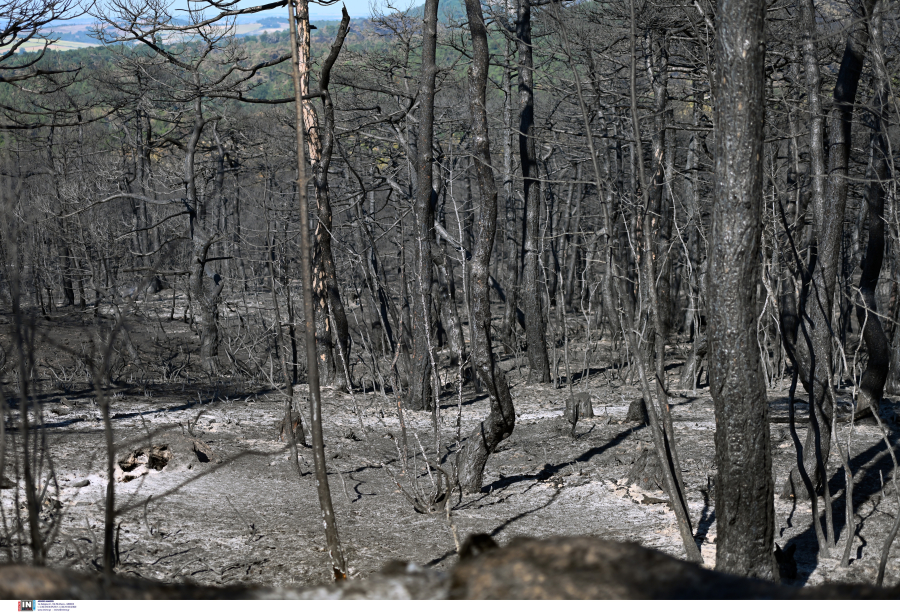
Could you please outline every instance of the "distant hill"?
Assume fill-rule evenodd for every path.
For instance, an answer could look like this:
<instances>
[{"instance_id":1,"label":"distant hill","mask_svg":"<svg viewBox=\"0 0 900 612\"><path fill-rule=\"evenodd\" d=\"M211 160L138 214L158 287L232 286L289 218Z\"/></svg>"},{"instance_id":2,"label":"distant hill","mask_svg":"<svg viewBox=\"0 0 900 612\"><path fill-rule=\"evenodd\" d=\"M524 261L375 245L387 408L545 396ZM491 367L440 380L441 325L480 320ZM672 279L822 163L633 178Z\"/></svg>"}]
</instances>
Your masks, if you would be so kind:
<instances>
[{"instance_id":1,"label":"distant hill","mask_svg":"<svg viewBox=\"0 0 900 612\"><path fill-rule=\"evenodd\" d=\"M467 19L466 10L464 0L439 0L438 11L438 18L440 23L448 23L451 21L463 21ZM415 17L424 18L424 3L422 5L412 8L408 14Z\"/></svg>"}]
</instances>

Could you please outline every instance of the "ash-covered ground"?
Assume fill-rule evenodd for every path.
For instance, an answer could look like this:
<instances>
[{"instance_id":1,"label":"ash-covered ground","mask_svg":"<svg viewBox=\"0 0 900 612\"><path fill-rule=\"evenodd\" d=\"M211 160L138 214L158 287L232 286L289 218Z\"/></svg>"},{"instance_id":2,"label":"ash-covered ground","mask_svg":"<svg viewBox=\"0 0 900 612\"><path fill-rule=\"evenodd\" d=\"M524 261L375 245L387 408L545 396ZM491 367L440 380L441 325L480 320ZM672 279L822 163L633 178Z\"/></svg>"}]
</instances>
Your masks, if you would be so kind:
<instances>
[{"instance_id":1,"label":"ash-covered ground","mask_svg":"<svg viewBox=\"0 0 900 612\"><path fill-rule=\"evenodd\" d=\"M404 411L410 457L405 470L400 459L403 438L395 396L377 391L323 392L324 427L331 493L351 576L364 577L380 570L390 559L410 560L422 566L447 569L457 561L457 543L473 532L489 533L501 544L516 536L587 535L635 542L684 558L679 533L662 491L625 482L644 449L653 447L649 427L624 421L628 404L640 394L609 368L594 369L591 376L577 379L572 391L590 393L595 416L578 422L574 438L563 415L568 387L527 383L521 355L503 355L517 414L515 431L488 460L483 492L468 496L454 490L448 508L427 515L416 511L406 495L429 498L438 476L422 462L421 451L452 463L458 427L464 437L488 414L489 400L469 383L459 395L452 368L440 372L447 385L440 399L440 453L435 453L432 414ZM300 448L301 477L290 459L290 445L279 436L286 401L282 391L230 381L178 383L175 369L170 384L153 386L134 379L109 392L117 460L116 495L119 572L155 579L217 585L249 582L270 585L310 585L329 581L330 571L309 448ZM88 383L60 383L65 368L45 349L38 363L54 371L38 397L45 423L41 473L44 482L53 469L58 484L47 487L41 519L44 529L51 527L48 563L93 572L101 563L106 485L106 449L100 409ZM818 554L809 503L776 497L776 542L784 549L796 544L797 586L833 581L874 582L884 542L898 512L892 462L876 422L838 423L838 439L843 446L850 439L858 526L847 570L839 566L846 535L842 471L835 452L830 465L837 547L828 555ZM714 566L716 541L714 419L709 390L685 391L671 389L672 414L693 526L707 566ZM797 456L787 428L787 384L770 392L773 475L778 494ZM28 551L18 546L28 538L16 537L16 516L25 517L22 488L9 483L0 491L4 520L0 557L28 560ZM17 411L6 414L6 475L12 476L20 443ZM74 320L54 323L61 343L86 345L91 336ZM896 585L900 576L900 543L894 544L884 586ZM172 351L192 337L186 327L167 337ZM307 387L297 385L295 403L305 414ZM797 404L798 431L803 439L806 404ZM898 442L897 421L888 421L892 445ZM139 452L164 445L168 455ZM885 413L897 412L897 404L885 400ZM602 351L592 351L591 360L602 361ZM573 341L572 354L582 355Z\"/></svg>"}]
</instances>

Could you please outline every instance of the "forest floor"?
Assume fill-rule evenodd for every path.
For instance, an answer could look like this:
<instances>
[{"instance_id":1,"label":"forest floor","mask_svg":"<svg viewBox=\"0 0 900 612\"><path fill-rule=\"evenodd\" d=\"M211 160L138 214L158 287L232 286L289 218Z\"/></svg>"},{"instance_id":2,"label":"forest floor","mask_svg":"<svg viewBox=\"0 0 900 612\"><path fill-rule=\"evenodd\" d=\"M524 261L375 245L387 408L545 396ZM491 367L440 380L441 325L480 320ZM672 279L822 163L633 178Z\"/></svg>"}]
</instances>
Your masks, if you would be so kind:
<instances>
[{"instance_id":1,"label":"forest floor","mask_svg":"<svg viewBox=\"0 0 900 612\"><path fill-rule=\"evenodd\" d=\"M506 355L501 365L507 370L517 415L515 431L488 460L482 493L452 496L449 513L418 514L391 475L410 493L410 475L427 496L433 486L420 456L403 476L397 448L402 438L395 400L379 391L344 393L323 389L324 427L331 493L351 576L370 576L392 559L409 560L426 567L449 569L457 559L454 528L460 541L473 532L488 532L501 544L516 536L589 535L637 543L683 558L683 549L676 523L662 491L630 485L625 480L642 450L653 445L648 427L624 421L628 404L640 394L609 371L600 370L574 384L574 392L590 392L595 417L579 421L573 438L562 414L569 389L525 382L516 356ZM239 582L299 586L328 582L330 572L309 449L300 448L301 478L291 462L289 445L278 438L285 402L278 390L195 384L151 387L124 384L110 399L118 462L149 444L168 444L172 455L163 468L153 462L117 474L119 572L148 578L221 585ZM899 508L888 478L894 469L875 420L860 421L853 427L851 455L855 486L854 503L860 522L847 569L839 567L846 536L842 472L835 452L830 467L837 546L829 555L818 555L809 503L779 497L796 455L787 427L787 384L770 392L777 543L784 549L796 543L796 585L814 585L829 581L874 582L882 548ZM58 525L50 547L49 563L92 572L102 558L106 450L101 412L86 383L41 392L47 445L60 488L51 487L42 518ZM671 390L672 414L692 521L706 566L714 566L716 533L714 494L708 491L715 474L713 405L707 387L692 391ZM488 398L468 385L459 397L451 382L441 399L441 436L444 449L454 443L458 418L465 436L489 413ZM410 447L434 449L431 414L404 411ZM90 334L63 317L54 324L57 342L84 343ZM7 534L12 523L20 487L0 490ZM895 542L884 585L896 585L900 579L900 542ZM16 413L6 419L8 463L19 440ZM9 316L0 317L7 360L4 383L10 383ZM23 555L7 537L0 540L0 558ZM298 404L305 407L306 385L297 385ZM896 447L900 431L892 420L890 438ZM847 443L847 423L838 424L841 443ZM898 414L900 407L889 398L883 405Z\"/></svg>"}]
</instances>

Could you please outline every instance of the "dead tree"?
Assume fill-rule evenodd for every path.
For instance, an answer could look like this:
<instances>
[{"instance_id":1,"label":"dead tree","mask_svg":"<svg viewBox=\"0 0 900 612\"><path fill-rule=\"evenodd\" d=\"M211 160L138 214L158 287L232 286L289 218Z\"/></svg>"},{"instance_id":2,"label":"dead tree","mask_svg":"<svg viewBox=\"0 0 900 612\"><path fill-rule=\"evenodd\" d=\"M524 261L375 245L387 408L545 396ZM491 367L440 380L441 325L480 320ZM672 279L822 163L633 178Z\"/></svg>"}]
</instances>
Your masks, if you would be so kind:
<instances>
[{"instance_id":1,"label":"dead tree","mask_svg":"<svg viewBox=\"0 0 900 612\"><path fill-rule=\"evenodd\" d=\"M531 14L531 0L517 0L516 32L518 61L519 118L519 151L523 182L523 189L525 208L522 245L523 273L521 292L526 327L527 353L531 370L530 377L533 382L550 383L550 367L543 316L542 293L539 289L539 241L540 207L537 158L535 151L534 114L534 71Z\"/></svg>"},{"instance_id":2,"label":"dead tree","mask_svg":"<svg viewBox=\"0 0 900 612\"><path fill-rule=\"evenodd\" d=\"M876 0L856 0L851 3L852 22L847 33L846 43L833 94L833 103L828 119L827 161L823 148L825 116L821 105L818 61L815 54L815 40L818 32L812 0L802 3L805 25L803 52L809 98L812 195L811 202L814 232L812 247L814 251L809 264L808 296L799 306L799 314L795 319L801 333L789 330L783 336L783 341L804 386L810 396L814 417L808 426L804 455L807 472L813 475L814 486L825 482L823 471L824 458L829 457L831 442L831 429L834 407L828 390L833 372L833 348L834 327L832 316L847 197L851 132L855 101L869 41L869 19ZM798 472L794 468L782 494L804 496L806 492Z\"/></svg>"},{"instance_id":3,"label":"dead tree","mask_svg":"<svg viewBox=\"0 0 900 612\"><path fill-rule=\"evenodd\" d=\"M486 105L486 91L489 63L488 42L480 0L466 0L467 15L472 44L472 63L469 73L469 98L473 130L473 152L480 199L476 220L472 276L473 358L476 370L490 396L491 413L470 433L459 461L459 482L463 491L472 493L481 491L484 467L489 456L500 442L511 435L515 424L515 412L508 383L493 354L491 334L489 267L496 232L497 210L497 192L492 169Z\"/></svg>"},{"instance_id":4,"label":"dead tree","mask_svg":"<svg viewBox=\"0 0 900 612\"><path fill-rule=\"evenodd\" d=\"M875 80L875 90L871 108L870 159L865 193L868 221L868 234L859 287L860 301L857 306L857 315L868 358L867 365L860 382L860 397L857 408L858 414L868 410L878 410L888 376L890 363L890 345L879 318L876 297L876 290L884 259L885 243L885 183L890 179L889 152L886 130L888 113L889 88L882 49L883 30L880 5L876 5L875 13L872 17L873 65Z\"/></svg>"},{"instance_id":5,"label":"dead tree","mask_svg":"<svg viewBox=\"0 0 900 612\"><path fill-rule=\"evenodd\" d=\"M716 36L716 67L713 104L716 124L715 185L710 260L710 351L711 389L716 413L716 509L718 530L716 569L730 573L765 579L777 579L778 572L774 557L774 493L766 390L756 332L756 291L760 281L759 253L762 225L763 155L765 104L765 5L754 0L719 0Z\"/></svg>"},{"instance_id":6,"label":"dead tree","mask_svg":"<svg viewBox=\"0 0 900 612\"><path fill-rule=\"evenodd\" d=\"M408 397L408 408L415 410L431 410L435 400L433 373L433 333L432 296L433 266L432 253L435 240L435 231L434 227L436 194L433 187L435 82L437 73L436 58L438 0L427 0L425 5L422 46L422 63L419 87L419 109L418 136L416 146L416 185L412 239L413 245L413 284L415 288L411 306L411 327L413 342Z\"/></svg>"},{"instance_id":7,"label":"dead tree","mask_svg":"<svg viewBox=\"0 0 900 612\"><path fill-rule=\"evenodd\" d=\"M295 123L298 197L301 222L301 275L304 297L304 314L306 322L305 336L309 383L310 421L316 485L334 580L346 579L348 569L340 542L329 486L323 436L320 385L317 369L316 336L312 285L312 271L311 252L307 221L309 217L306 176L306 165L303 154L305 145L304 108L301 91L302 82L299 58L299 43L297 30L299 3L289 2L288 7L290 24L295 111ZM342 34L346 34L346 23L342 22Z\"/></svg>"},{"instance_id":8,"label":"dead tree","mask_svg":"<svg viewBox=\"0 0 900 612\"><path fill-rule=\"evenodd\" d=\"M320 78L319 91L311 92L310 83L311 50L309 8L309 0L301 0L297 3L298 23L299 60L301 76L301 94L304 98L303 115L307 138L307 149L313 173L317 211L317 221L314 236L313 278L316 312L317 346L322 383L344 390L351 382L346 380L344 364L349 367L350 338L347 320L337 281L332 245L332 209L328 174L334 146L334 108L327 91L328 75L323 67L324 86ZM324 131L320 134L319 121L315 107L308 98L322 97L324 110ZM332 319L337 329L332 329Z\"/></svg>"}]
</instances>

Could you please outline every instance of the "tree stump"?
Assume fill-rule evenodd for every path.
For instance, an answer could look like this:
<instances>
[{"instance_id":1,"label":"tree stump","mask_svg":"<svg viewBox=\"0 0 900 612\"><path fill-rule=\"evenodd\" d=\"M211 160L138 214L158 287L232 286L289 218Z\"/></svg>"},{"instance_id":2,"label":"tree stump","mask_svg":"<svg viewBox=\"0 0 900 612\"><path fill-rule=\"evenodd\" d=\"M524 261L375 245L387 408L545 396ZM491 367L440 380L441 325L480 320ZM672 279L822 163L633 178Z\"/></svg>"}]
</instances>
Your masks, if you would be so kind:
<instances>
[{"instance_id":1,"label":"tree stump","mask_svg":"<svg viewBox=\"0 0 900 612\"><path fill-rule=\"evenodd\" d=\"M567 398L566 403L565 416L567 421L574 424L577 420L594 417L592 406L592 400L589 392L582 392L574 395L573 397Z\"/></svg>"},{"instance_id":2,"label":"tree stump","mask_svg":"<svg viewBox=\"0 0 900 612\"><path fill-rule=\"evenodd\" d=\"M279 429L279 440L283 442L287 440L286 434L291 433L302 446L307 446L305 430L301 415L297 413L292 415L292 420L289 427L285 416L277 422Z\"/></svg>"},{"instance_id":3,"label":"tree stump","mask_svg":"<svg viewBox=\"0 0 900 612\"><path fill-rule=\"evenodd\" d=\"M646 490L665 490L664 485L664 477L661 465L656 452L654 448L650 447L644 449L632 467L627 477L627 484L636 484Z\"/></svg>"},{"instance_id":4,"label":"tree stump","mask_svg":"<svg viewBox=\"0 0 900 612\"><path fill-rule=\"evenodd\" d=\"M631 402L627 413L625 419L626 422L637 422L644 425L649 424L649 416L648 418L646 403L642 397Z\"/></svg>"}]
</instances>

